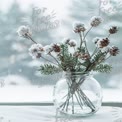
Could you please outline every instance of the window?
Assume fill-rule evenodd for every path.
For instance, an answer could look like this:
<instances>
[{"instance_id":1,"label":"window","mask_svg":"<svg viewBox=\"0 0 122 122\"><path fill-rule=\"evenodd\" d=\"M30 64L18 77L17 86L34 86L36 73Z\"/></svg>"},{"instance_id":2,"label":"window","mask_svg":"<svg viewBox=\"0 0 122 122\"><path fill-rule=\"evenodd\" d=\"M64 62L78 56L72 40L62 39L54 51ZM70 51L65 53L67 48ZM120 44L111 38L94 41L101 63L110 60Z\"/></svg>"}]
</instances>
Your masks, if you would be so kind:
<instances>
[{"instance_id":1,"label":"window","mask_svg":"<svg viewBox=\"0 0 122 122\"><path fill-rule=\"evenodd\" d=\"M21 1L17 0L13 0L9 1L5 0L0 2L0 62L0 103L15 102L38 102L42 101L43 102L48 101L52 99L53 87L56 82L62 74L57 74L50 76L41 75L37 70L41 63L44 63L44 60L34 60L30 57L28 53L28 49L32 43L28 40L22 38L18 36L16 32L19 26L23 25L27 25L31 27L33 31L33 37L38 43L42 43L44 45L49 44L53 42L60 42L63 38L68 37L78 40L80 39L75 35L77 34L73 34L72 27L73 22L77 20L87 24L91 16L98 15L100 14L104 20L102 25L89 33L88 37L89 41L88 42L91 52L93 46L92 42L92 38L96 37L96 35L102 37L106 34L107 28L113 25L120 27L119 32L110 39L112 44L118 45L121 51L121 34L122 32L121 27L122 15L121 6L122 2L120 0L116 1L112 0L111 1L95 0L91 2L89 0L85 1L75 0L69 1L71 0L65 0L59 1L53 0L49 4L49 1L27 0L26 1L22 0ZM107 102L107 101L111 102L115 100L122 102L122 99L120 95L122 86L121 79L122 67L121 57L122 58L121 52L117 57L107 61L107 62L112 64L113 68L112 72L108 74L104 74L96 73L94 76L101 84L104 89L105 96L103 101ZM36 13L42 14L40 19L36 18ZM46 26L46 22L51 25ZM50 18L53 17L53 20ZM45 93L45 96L42 94ZM113 98L116 96L116 99ZM112 95L115 94L115 96Z\"/></svg>"}]
</instances>

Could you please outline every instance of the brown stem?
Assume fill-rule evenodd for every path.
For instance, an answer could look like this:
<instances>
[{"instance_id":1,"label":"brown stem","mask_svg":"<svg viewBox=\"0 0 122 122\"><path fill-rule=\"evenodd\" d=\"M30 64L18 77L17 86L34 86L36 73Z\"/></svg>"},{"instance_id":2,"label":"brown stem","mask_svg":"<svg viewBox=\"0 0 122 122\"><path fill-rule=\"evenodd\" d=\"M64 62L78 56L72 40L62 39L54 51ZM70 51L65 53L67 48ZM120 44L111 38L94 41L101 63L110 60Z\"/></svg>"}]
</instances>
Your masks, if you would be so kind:
<instances>
[{"instance_id":1,"label":"brown stem","mask_svg":"<svg viewBox=\"0 0 122 122\"><path fill-rule=\"evenodd\" d=\"M41 56L41 58L47 61L56 65L57 65L57 64Z\"/></svg>"},{"instance_id":2,"label":"brown stem","mask_svg":"<svg viewBox=\"0 0 122 122\"><path fill-rule=\"evenodd\" d=\"M96 111L95 110L95 107L88 97L87 97L81 89L78 89L78 90L80 93L86 104L90 109L91 107L92 112Z\"/></svg>"},{"instance_id":3,"label":"brown stem","mask_svg":"<svg viewBox=\"0 0 122 122\"><path fill-rule=\"evenodd\" d=\"M82 46L82 44L83 42L81 33L79 33L80 39L80 50Z\"/></svg>"},{"instance_id":4,"label":"brown stem","mask_svg":"<svg viewBox=\"0 0 122 122\"><path fill-rule=\"evenodd\" d=\"M78 103L82 110L83 108L82 106L83 105L80 99L80 96L79 99L78 98L75 92L75 97L76 97L76 99L77 99ZM77 94L79 94L77 93ZM78 95L79 96L79 95ZM79 100L80 100L80 101Z\"/></svg>"},{"instance_id":5,"label":"brown stem","mask_svg":"<svg viewBox=\"0 0 122 122\"><path fill-rule=\"evenodd\" d=\"M50 53L48 54L59 64L58 60Z\"/></svg>"},{"instance_id":6,"label":"brown stem","mask_svg":"<svg viewBox=\"0 0 122 122\"><path fill-rule=\"evenodd\" d=\"M89 30L88 30L84 36L83 40L84 42L84 40L90 31L91 31L92 27L92 25Z\"/></svg>"},{"instance_id":7,"label":"brown stem","mask_svg":"<svg viewBox=\"0 0 122 122\"><path fill-rule=\"evenodd\" d=\"M27 35L27 36L33 43L37 44L37 42L33 40L31 36Z\"/></svg>"},{"instance_id":8,"label":"brown stem","mask_svg":"<svg viewBox=\"0 0 122 122\"><path fill-rule=\"evenodd\" d=\"M86 40L84 37L84 41L84 42L86 50L86 51L90 58L90 55L87 47ZM84 32L83 35L84 36Z\"/></svg>"},{"instance_id":9,"label":"brown stem","mask_svg":"<svg viewBox=\"0 0 122 122\"><path fill-rule=\"evenodd\" d=\"M109 33L108 37L106 38L109 38L111 34Z\"/></svg>"},{"instance_id":10,"label":"brown stem","mask_svg":"<svg viewBox=\"0 0 122 122\"><path fill-rule=\"evenodd\" d=\"M72 114L74 114L74 102L73 93L72 96Z\"/></svg>"},{"instance_id":11,"label":"brown stem","mask_svg":"<svg viewBox=\"0 0 122 122\"><path fill-rule=\"evenodd\" d=\"M92 55L91 54L91 59L93 57L96 52L97 52L98 48L96 47Z\"/></svg>"},{"instance_id":12,"label":"brown stem","mask_svg":"<svg viewBox=\"0 0 122 122\"><path fill-rule=\"evenodd\" d=\"M67 112L70 98L72 98L72 113L74 113L74 103L73 94L74 94L78 102L78 103L82 109L82 105L83 105L81 101L79 102L80 99L81 100L82 99L84 103L85 104L90 108L93 113L95 111L95 107L91 101L90 100L79 87L83 82L84 81L84 77L83 80L78 83L75 83L75 86L72 86L72 82L71 85L69 87L70 89L68 93L66 101L60 106L60 108L63 107L62 109L63 111L66 106L66 110ZM78 98L75 92L77 92L78 96L79 96L79 100L78 101Z\"/></svg>"}]
</instances>

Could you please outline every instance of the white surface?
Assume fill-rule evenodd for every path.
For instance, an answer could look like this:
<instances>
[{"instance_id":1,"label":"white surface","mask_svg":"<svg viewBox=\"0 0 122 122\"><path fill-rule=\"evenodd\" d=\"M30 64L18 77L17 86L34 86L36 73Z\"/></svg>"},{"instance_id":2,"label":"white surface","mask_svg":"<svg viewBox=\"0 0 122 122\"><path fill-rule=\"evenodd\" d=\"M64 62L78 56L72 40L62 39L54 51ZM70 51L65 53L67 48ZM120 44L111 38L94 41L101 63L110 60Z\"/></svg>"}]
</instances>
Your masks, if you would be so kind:
<instances>
[{"instance_id":1,"label":"white surface","mask_svg":"<svg viewBox=\"0 0 122 122\"><path fill-rule=\"evenodd\" d=\"M13 106L0 106L0 122L122 122L122 108L108 107L102 107L97 113L92 116L86 117L81 117L75 118L69 117L58 115L57 119L56 117L55 110L53 106L36 106L19 106L21 107Z\"/></svg>"},{"instance_id":2,"label":"white surface","mask_svg":"<svg viewBox=\"0 0 122 122\"><path fill-rule=\"evenodd\" d=\"M0 86L0 102L52 102L53 98L52 95L53 97L53 86L47 86L43 87L35 86L24 86L18 87L20 86L14 87L10 87L11 86L7 87L3 87L1 88ZM122 94L121 96L122 90L118 89L103 89L103 102L121 102L122 104Z\"/></svg>"}]
</instances>

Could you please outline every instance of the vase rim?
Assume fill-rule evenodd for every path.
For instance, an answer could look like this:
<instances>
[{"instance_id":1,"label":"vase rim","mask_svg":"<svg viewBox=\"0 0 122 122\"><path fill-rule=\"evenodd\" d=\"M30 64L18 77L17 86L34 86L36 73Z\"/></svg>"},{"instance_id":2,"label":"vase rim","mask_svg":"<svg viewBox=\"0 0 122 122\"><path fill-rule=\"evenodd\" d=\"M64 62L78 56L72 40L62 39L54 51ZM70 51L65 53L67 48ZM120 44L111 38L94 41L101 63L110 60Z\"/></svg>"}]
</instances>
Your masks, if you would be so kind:
<instances>
[{"instance_id":1,"label":"vase rim","mask_svg":"<svg viewBox=\"0 0 122 122\"><path fill-rule=\"evenodd\" d=\"M67 71L63 73L66 75L86 75L86 76L90 75L90 73L86 73L78 72L73 72Z\"/></svg>"}]
</instances>

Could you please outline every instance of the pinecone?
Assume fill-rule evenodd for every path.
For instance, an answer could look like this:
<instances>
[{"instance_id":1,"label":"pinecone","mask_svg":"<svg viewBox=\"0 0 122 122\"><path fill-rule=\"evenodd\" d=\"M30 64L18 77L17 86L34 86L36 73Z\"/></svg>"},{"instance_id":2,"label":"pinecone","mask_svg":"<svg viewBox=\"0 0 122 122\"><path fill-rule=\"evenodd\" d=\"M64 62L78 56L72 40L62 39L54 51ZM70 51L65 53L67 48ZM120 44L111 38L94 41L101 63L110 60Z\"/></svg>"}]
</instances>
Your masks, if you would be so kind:
<instances>
[{"instance_id":1,"label":"pinecone","mask_svg":"<svg viewBox=\"0 0 122 122\"><path fill-rule=\"evenodd\" d=\"M81 56L82 60L86 60L90 58L89 56L90 55L86 53Z\"/></svg>"},{"instance_id":2,"label":"pinecone","mask_svg":"<svg viewBox=\"0 0 122 122\"><path fill-rule=\"evenodd\" d=\"M116 26L113 26L113 27L109 29L109 33L112 34L117 33L118 29Z\"/></svg>"},{"instance_id":3,"label":"pinecone","mask_svg":"<svg viewBox=\"0 0 122 122\"><path fill-rule=\"evenodd\" d=\"M116 56L119 52L119 51L118 47L114 46L109 50L109 51L112 56Z\"/></svg>"},{"instance_id":4,"label":"pinecone","mask_svg":"<svg viewBox=\"0 0 122 122\"><path fill-rule=\"evenodd\" d=\"M110 42L108 38L104 38L106 39L100 40L99 45L100 49L101 48L108 46L108 45Z\"/></svg>"},{"instance_id":5,"label":"pinecone","mask_svg":"<svg viewBox=\"0 0 122 122\"><path fill-rule=\"evenodd\" d=\"M60 52L61 50L60 46L56 44L54 44L53 47L54 52Z\"/></svg>"}]
</instances>

